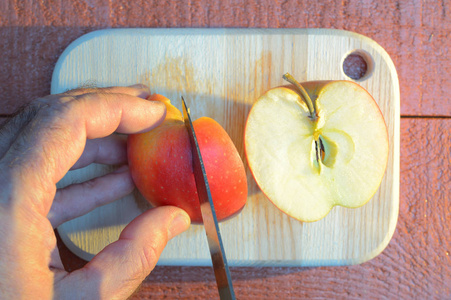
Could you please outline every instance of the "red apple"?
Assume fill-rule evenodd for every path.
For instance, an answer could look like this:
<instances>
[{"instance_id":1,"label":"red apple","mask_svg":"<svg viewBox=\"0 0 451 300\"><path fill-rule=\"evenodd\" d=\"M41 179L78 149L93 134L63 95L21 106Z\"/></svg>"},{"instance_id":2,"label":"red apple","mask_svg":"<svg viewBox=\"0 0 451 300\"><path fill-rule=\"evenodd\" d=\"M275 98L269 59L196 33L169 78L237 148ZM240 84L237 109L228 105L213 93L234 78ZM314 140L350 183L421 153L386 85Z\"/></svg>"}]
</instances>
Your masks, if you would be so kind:
<instances>
[{"instance_id":1,"label":"red apple","mask_svg":"<svg viewBox=\"0 0 451 300\"><path fill-rule=\"evenodd\" d=\"M188 134L181 112L170 103L169 99L161 95L155 94L148 99L164 102L167 109L167 115L162 124L149 132L128 136L128 158L132 177L139 191L153 206L172 205L182 208L189 214L193 223L202 223L200 207L193 171L192 160L192 152ZM224 220L240 212L247 200L247 181L243 163L232 141L224 129L213 119L206 117L202 117L193 122L209 183L215 210L218 220Z\"/></svg>"}]
</instances>

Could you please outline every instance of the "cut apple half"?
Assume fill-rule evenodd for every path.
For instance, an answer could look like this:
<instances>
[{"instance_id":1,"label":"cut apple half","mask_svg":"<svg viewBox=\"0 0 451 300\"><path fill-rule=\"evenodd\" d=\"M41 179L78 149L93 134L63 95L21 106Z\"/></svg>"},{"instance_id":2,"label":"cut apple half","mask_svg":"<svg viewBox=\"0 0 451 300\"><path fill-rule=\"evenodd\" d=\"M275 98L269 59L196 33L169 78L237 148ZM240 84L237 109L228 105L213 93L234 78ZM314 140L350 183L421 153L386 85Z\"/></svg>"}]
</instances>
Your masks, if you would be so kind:
<instances>
[{"instance_id":1,"label":"cut apple half","mask_svg":"<svg viewBox=\"0 0 451 300\"><path fill-rule=\"evenodd\" d=\"M353 208L362 206L372 198L380 185L386 169L388 156L388 138L387 129L381 111L371 95L358 84L348 81L318 81L301 84L302 92L297 85L271 89L257 99L251 110L246 123L245 134L245 149L249 167L259 187L274 205L289 216L304 222L316 221L326 216L335 205Z\"/></svg>"}]
</instances>

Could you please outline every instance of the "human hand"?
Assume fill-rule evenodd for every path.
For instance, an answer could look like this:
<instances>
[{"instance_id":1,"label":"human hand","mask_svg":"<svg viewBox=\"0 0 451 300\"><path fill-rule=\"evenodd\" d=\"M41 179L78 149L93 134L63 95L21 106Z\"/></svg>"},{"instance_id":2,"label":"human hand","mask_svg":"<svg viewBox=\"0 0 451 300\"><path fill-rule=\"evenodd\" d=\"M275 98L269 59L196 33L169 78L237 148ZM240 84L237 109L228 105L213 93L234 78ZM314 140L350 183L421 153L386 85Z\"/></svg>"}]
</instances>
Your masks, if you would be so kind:
<instances>
[{"instance_id":1,"label":"human hand","mask_svg":"<svg viewBox=\"0 0 451 300\"><path fill-rule=\"evenodd\" d=\"M125 140L117 135L110 136L114 131L127 134L149 130L161 123L165 115L165 108L163 104L142 99L150 95L147 87L140 85L131 87L117 87L102 89L81 89L42 98L34 102L0 129L0 294L7 299L50 299L120 299L129 297L154 267L168 240L187 229L190 221L188 215L182 210L175 207L162 207L149 210L136 218L123 230L118 240L105 248L81 269L69 273L64 270L57 248L54 228L66 221L82 215L95 208L124 196L132 191L133 184L127 167L122 167L116 172L86 183L70 186L61 190L56 190L56 184L70 169L85 166L93 162L111 164L122 164L126 162Z\"/></svg>"}]
</instances>

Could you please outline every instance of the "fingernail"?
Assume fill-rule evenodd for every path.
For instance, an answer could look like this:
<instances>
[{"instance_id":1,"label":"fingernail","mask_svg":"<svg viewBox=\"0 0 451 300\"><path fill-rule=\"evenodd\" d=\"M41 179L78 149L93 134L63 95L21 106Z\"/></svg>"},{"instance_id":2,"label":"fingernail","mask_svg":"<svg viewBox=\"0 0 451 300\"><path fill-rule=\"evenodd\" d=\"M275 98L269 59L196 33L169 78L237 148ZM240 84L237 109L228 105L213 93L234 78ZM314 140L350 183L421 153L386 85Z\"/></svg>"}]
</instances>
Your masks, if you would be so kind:
<instances>
[{"instance_id":1,"label":"fingernail","mask_svg":"<svg viewBox=\"0 0 451 300\"><path fill-rule=\"evenodd\" d=\"M189 217L187 213L185 211L181 211L177 213L177 214L172 220L170 224L169 231L170 238L172 238L180 234L185 231L189 228L191 222Z\"/></svg>"}]
</instances>

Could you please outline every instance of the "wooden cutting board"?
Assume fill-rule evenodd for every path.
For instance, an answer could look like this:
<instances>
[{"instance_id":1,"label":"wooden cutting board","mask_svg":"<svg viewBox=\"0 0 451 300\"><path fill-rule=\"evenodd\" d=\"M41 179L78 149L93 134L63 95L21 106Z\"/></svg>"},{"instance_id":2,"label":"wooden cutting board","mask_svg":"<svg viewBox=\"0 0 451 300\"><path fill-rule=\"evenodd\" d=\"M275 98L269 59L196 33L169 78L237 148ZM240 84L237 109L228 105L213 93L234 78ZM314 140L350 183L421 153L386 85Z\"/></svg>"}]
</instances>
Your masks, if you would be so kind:
<instances>
[{"instance_id":1,"label":"wooden cutting board","mask_svg":"<svg viewBox=\"0 0 451 300\"><path fill-rule=\"evenodd\" d=\"M256 185L245 162L249 182L248 203L240 215L220 224L226 254L231 266L313 266L358 264L375 257L387 246L395 230L399 207L399 143L400 103L398 79L394 65L386 52L374 41L358 34L335 30L311 29L109 29L90 33L74 41L61 56L54 71L51 92L58 93L82 86L108 86L144 83L150 86L152 91L165 95L181 110L179 99L182 94L188 102L194 119L204 115L215 119L228 131L244 161L243 134L246 118L254 101L267 89L284 84L282 74L289 72L300 81L351 79L343 72L343 61L351 53L357 53L367 61L368 70L365 76L357 82L371 93L383 112L389 131L390 152L387 170L379 191L365 206L355 209L335 207L327 217L315 223L302 223L283 214L268 201ZM93 211L84 216L61 225L58 229L62 239L69 249L82 258L89 260L104 247L117 239L121 230L135 217L149 207L136 191L134 194ZM204 227L193 224L188 231L170 241L159 261L159 265L211 265ZM61 187L105 174L113 169L109 166L94 165L83 169L70 172L57 186Z\"/></svg>"}]
</instances>

